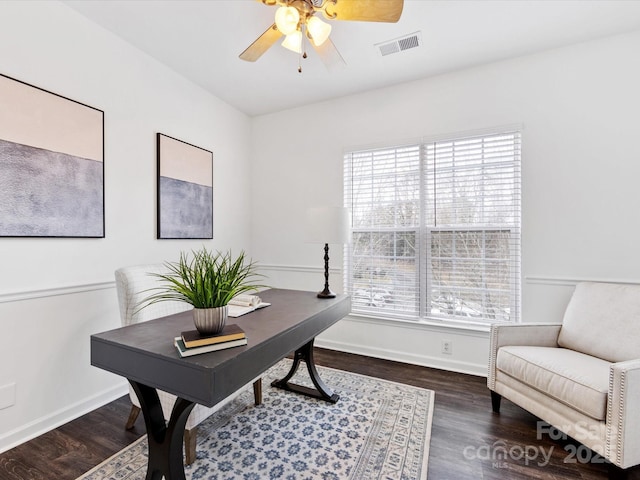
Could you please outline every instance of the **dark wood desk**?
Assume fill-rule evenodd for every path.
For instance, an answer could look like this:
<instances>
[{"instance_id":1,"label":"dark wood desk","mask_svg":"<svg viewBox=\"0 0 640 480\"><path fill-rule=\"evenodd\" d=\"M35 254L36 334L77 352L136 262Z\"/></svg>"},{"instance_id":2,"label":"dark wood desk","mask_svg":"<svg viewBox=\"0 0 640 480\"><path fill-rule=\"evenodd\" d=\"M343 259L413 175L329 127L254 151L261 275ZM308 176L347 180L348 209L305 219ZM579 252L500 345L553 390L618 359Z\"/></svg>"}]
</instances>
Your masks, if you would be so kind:
<instances>
[{"instance_id":1,"label":"dark wood desk","mask_svg":"<svg viewBox=\"0 0 640 480\"><path fill-rule=\"evenodd\" d=\"M313 362L313 341L316 336L350 312L351 302L349 296L339 295L333 299L318 299L316 293L291 290L271 289L260 293L261 298L272 305L241 317L228 319L230 323L236 323L245 330L249 342L246 346L183 358L178 355L172 340L182 332L194 328L191 311L109 331L91 336L91 364L127 378L138 395L144 415L149 443L149 459L147 480L181 480L185 478L182 451L182 439L187 418L196 403L213 406L261 374L290 353L295 351L294 364L288 375L274 384L279 387L319 397L334 402L339 398L320 380ZM293 385L288 382L301 361L305 361L317 391ZM155 388L172 393L178 397L170 419L166 423Z\"/></svg>"}]
</instances>

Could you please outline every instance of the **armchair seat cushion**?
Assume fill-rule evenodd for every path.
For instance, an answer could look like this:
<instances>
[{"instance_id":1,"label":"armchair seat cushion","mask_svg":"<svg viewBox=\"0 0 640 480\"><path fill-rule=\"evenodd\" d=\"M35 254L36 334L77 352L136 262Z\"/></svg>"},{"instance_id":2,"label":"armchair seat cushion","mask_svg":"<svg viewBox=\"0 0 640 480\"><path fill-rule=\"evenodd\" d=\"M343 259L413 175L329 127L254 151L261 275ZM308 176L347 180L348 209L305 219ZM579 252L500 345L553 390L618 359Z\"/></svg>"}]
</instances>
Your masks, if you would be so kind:
<instances>
[{"instance_id":1,"label":"armchair seat cushion","mask_svg":"<svg viewBox=\"0 0 640 480\"><path fill-rule=\"evenodd\" d=\"M503 346L497 352L496 369L506 374L596 420L604 421L606 417L607 397L609 382L610 362L585 354L563 348L530 346Z\"/></svg>"}]
</instances>

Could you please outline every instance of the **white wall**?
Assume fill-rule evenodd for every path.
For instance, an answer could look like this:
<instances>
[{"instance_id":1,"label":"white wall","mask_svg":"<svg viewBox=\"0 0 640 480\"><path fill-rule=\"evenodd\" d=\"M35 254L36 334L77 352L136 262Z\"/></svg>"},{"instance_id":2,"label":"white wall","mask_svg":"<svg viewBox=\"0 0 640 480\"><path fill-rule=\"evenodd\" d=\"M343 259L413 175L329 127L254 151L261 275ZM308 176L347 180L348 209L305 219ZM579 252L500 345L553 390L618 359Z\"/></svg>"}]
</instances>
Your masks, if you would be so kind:
<instances>
[{"instance_id":1,"label":"white wall","mask_svg":"<svg viewBox=\"0 0 640 480\"><path fill-rule=\"evenodd\" d=\"M254 255L270 267L266 270L277 286L320 290L322 257L318 246L304 244L302 219L307 206L342 203L342 151L347 148L519 123L523 126L522 174L523 190L523 321L559 321L575 283L582 279L640 282L640 258L636 246L640 236L638 182L640 175L640 144L637 140L640 105L640 32L628 34L466 70L255 118L252 132L253 214L252 242ZM320 337L316 345L478 374L486 373L488 342L486 333L454 330L437 326L404 324L399 327L388 322L356 318L344 320ZM440 354L442 340L453 341L453 355ZM333 252L332 267L341 267L341 252ZM337 291L342 285L338 271L330 281Z\"/></svg>"},{"instance_id":2,"label":"white wall","mask_svg":"<svg viewBox=\"0 0 640 480\"><path fill-rule=\"evenodd\" d=\"M638 237L636 179L640 177L640 143L635 141L640 83L640 32L446 75L284 112L250 119L57 2L4 2L0 2L0 72L105 111L106 239L0 239L0 334L6 340L0 351L0 403L14 403L0 410L0 452L124 392L124 380L89 366L89 334L119 326L112 270L126 264L161 261L176 258L179 251L200 247L245 249L264 266L273 286L317 290L322 288L322 246L304 244L301 219L307 206L342 203L342 156L343 148L516 123L523 123L523 292L525 321L556 320L577 279L640 281L640 257L633 248ZM214 151L214 241L155 241L155 135L158 131ZM386 321L355 318L340 322L318 341L319 345L479 374L485 371L487 343L485 332L455 331L439 326L405 324L391 327ZM340 291L341 252L333 248L331 286ZM453 340L453 356L440 355L441 340ZM291 129L284 143L283 131Z\"/></svg>"},{"instance_id":3,"label":"white wall","mask_svg":"<svg viewBox=\"0 0 640 480\"><path fill-rule=\"evenodd\" d=\"M105 181L106 239L22 239L0 238L0 335L4 340L0 353L0 404L14 403L0 410L0 451L97 406L125 391L125 380L89 366L89 335L120 326L112 272L121 265L176 260L180 251L201 247L250 251L250 235L249 140L251 123L249 118L58 2L22 2L0 1L0 72L105 111ZM158 131L214 152L214 241L155 240L156 136Z\"/></svg>"}]
</instances>

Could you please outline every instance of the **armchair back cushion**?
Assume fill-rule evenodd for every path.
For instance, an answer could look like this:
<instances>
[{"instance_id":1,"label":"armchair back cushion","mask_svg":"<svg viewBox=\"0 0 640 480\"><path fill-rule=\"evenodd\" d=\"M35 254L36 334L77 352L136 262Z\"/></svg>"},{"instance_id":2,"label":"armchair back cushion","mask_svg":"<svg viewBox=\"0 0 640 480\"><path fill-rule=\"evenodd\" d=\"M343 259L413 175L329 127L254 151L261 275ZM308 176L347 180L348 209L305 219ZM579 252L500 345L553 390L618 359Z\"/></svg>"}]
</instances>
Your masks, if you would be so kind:
<instances>
[{"instance_id":1,"label":"armchair back cushion","mask_svg":"<svg viewBox=\"0 0 640 480\"><path fill-rule=\"evenodd\" d=\"M566 310L558 339L559 346L593 356L611 362L617 362L640 358L640 285L584 282L578 284Z\"/></svg>"},{"instance_id":2,"label":"armchair back cushion","mask_svg":"<svg viewBox=\"0 0 640 480\"><path fill-rule=\"evenodd\" d=\"M165 301L152 304L141 309L146 298L157 292L156 288L162 285L159 279L151 274L157 273L162 274L170 273L168 269L164 264L148 264L124 267L115 271L116 285L122 324L124 326L154 319L172 314L183 312L192 308L190 304L177 301Z\"/></svg>"}]
</instances>

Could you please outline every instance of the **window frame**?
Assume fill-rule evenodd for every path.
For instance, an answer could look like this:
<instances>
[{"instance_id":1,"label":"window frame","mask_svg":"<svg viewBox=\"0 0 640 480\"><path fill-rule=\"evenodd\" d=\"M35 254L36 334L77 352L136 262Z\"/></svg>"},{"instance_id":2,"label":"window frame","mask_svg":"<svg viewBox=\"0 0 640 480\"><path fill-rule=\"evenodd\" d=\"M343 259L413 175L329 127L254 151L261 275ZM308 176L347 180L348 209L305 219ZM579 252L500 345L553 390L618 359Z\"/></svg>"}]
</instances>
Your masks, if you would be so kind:
<instances>
[{"instance_id":1,"label":"window frame","mask_svg":"<svg viewBox=\"0 0 640 480\"><path fill-rule=\"evenodd\" d=\"M418 226L398 225L382 228L374 226L370 227L352 226L352 233L396 233L415 232L415 271L416 305L415 312L408 313L380 308L358 306L357 300L354 303L353 314L395 320L406 320L417 322L451 323L455 325L487 326L493 323L516 323L521 321L521 213L522 181L521 177L522 149L522 128L519 124L485 130L426 138L417 141L385 146L351 149L345 151L344 158L345 175L344 180L345 206L353 208L353 190L354 178L351 169L354 156L368 152L382 152L407 148L418 147L419 151L420 186L419 199L419 222ZM516 219L515 223L451 225L441 225L430 224L427 220L427 208L428 183L426 171L428 162L427 153L428 146L444 142L466 141L478 137L486 138L513 135L512 145L513 149L512 160L505 162L514 169L513 177L509 179L513 188L513 207ZM506 241L509 249L508 256L501 257L509 263L508 277L509 287L509 319L472 318L462 315L440 315L432 313L431 308L435 287L432 275L432 255L431 248L434 232L438 231L461 232L482 232L483 238L491 231L508 233ZM344 251L344 284L346 292L354 295L354 253L351 246L347 244ZM486 261L486 252L483 246L483 257ZM375 286L372 286L371 295Z\"/></svg>"}]
</instances>

